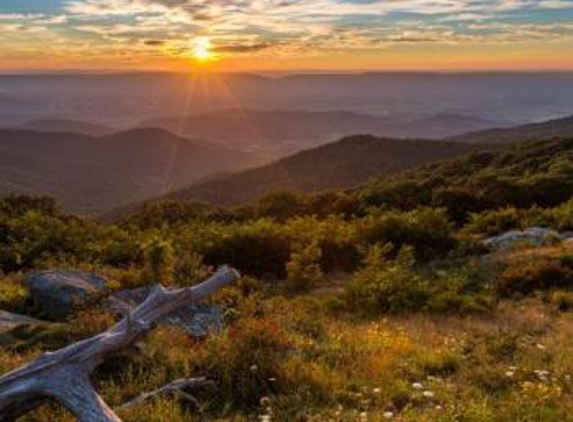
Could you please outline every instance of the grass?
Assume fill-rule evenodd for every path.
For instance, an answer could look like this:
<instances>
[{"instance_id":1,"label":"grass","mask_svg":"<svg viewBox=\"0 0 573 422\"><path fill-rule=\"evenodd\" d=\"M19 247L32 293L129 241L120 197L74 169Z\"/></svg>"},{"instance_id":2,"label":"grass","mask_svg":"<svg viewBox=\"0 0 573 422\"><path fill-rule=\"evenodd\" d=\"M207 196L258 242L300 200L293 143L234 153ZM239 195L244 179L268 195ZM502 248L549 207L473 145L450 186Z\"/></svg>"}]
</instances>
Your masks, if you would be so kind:
<instances>
[{"instance_id":1,"label":"grass","mask_svg":"<svg viewBox=\"0 0 573 422\"><path fill-rule=\"evenodd\" d=\"M125 421L197 421L207 419L215 421L250 421L265 415L277 421L527 421L570 421L573 408L573 362L570 357L573 341L573 313L557 311L553 304L538 298L501 302L489 316L445 316L421 314L359 319L351 314L333 314L325 304L326 298L309 294L293 298L270 297L239 305L241 318L225 332L201 342L192 340L178 330L161 327L146 339L144 348L139 353L111 358L94 376L98 390L110 405L116 406L141 392L151 390L178 377L208 374L218 385L197 393L201 406L198 410L169 396L119 413ZM0 352L0 370L4 371L21 364L43 350L41 341L15 351L4 347ZM45 407L25 417L23 421L69 421L71 417L54 407ZM79 332L69 325L69 336L78 338L101 328L102 322L87 311L80 316L84 329Z\"/></svg>"}]
</instances>

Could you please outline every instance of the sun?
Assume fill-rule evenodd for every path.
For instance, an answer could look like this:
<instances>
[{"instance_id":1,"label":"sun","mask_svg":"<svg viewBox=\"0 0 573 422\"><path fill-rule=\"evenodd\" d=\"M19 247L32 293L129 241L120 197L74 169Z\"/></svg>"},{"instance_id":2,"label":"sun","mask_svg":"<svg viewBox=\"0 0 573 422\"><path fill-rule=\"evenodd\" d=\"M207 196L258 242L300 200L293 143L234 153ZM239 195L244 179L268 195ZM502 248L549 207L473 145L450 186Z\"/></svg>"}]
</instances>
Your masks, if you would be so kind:
<instances>
[{"instance_id":1,"label":"sun","mask_svg":"<svg viewBox=\"0 0 573 422\"><path fill-rule=\"evenodd\" d=\"M203 62L209 61L213 59L213 55L210 50L211 48L211 44L209 39L204 37L200 37L202 38L197 38L193 41L192 52L193 57L198 61Z\"/></svg>"}]
</instances>

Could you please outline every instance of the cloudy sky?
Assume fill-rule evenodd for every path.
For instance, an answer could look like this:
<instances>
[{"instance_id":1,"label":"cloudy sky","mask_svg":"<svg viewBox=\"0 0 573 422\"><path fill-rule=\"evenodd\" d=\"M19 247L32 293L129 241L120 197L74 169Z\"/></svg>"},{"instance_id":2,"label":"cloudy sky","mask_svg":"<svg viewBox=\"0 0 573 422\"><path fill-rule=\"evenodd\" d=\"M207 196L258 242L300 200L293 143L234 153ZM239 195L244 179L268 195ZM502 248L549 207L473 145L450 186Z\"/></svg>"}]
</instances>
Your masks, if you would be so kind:
<instances>
[{"instance_id":1,"label":"cloudy sky","mask_svg":"<svg viewBox=\"0 0 573 422\"><path fill-rule=\"evenodd\" d=\"M182 70L202 66L224 70L300 70L477 69L573 69L573 0L162 0L0 0L0 70L73 69L167 69ZM209 60L197 60L197 48L208 49Z\"/></svg>"}]
</instances>

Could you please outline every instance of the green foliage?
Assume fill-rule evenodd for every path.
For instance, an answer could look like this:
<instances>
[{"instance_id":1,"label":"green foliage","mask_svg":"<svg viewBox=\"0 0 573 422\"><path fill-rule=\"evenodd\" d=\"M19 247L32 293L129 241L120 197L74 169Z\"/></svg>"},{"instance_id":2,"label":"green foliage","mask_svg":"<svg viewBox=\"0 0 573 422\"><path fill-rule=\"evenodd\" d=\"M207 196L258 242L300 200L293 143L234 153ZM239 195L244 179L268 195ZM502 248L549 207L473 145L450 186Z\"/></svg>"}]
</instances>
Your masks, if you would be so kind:
<instances>
[{"instance_id":1,"label":"green foliage","mask_svg":"<svg viewBox=\"0 0 573 422\"><path fill-rule=\"evenodd\" d=\"M397 250L406 245L412 247L417 257L421 259L428 259L438 256L442 256L453 249L455 245L455 240L453 236L453 228L444 209L436 209L424 208L402 213L394 211L375 213L366 217L358 222L358 237L367 244L374 244L378 242L391 243Z\"/></svg>"},{"instance_id":2,"label":"green foliage","mask_svg":"<svg viewBox=\"0 0 573 422\"><path fill-rule=\"evenodd\" d=\"M205 262L216 266L228 264L247 274L258 276L267 276L284 277L286 270L286 264L290 256L290 242L282 234L278 226L267 220L259 220L257 221L227 226L225 232L213 242L205 246L204 252Z\"/></svg>"},{"instance_id":3,"label":"green foliage","mask_svg":"<svg viewBox=\"0 0 573 422\"><path fill-rule=\"evenodd\" d=\"M17 313L24 313L26 308L26 304L28 297L28 292L23 282L22 277L19 277L17 273L12 275L0 278L0 310L4 310Z\"/></svg>"},{"instance_id":4,"label":"green foliage","mask_svg":"<svg viewBox=\"0 0 573 422\"><path fill-rule=\"evenodd\" d=\"M506 207L527 208L537 205L543 207L551 207L556 206L570 199L573 194L573 162L571 156L571 141L564 140L526 143L518 145L509 150L475 153L465 157L441 163L427 165L397 178L381 179L357 191L355 195L365 207L371 206L409 210L422 206L445 207L452 218L459 223L463 223L469 214Z\"/></svg>"},{"instance_id":5,"label":"green foliage","mask_svg":"<svg viewBox=\"0 0 573 422\"><path fill-rule=\"evenodd\" d=\"M158 238L152 238L144 247L144 261L145 263L144 270L142 275L144 284L161 284L168 285L172 283L174 274L174 266L175 264L173 248L170 241Z\"/></svg>"},{"instance_id":6,"label":"green foliage","mask_svg":"<svg viewBox=\"0 0 573 422\"><path fill-rule=\"evenodd\" d=\"M186 286L193 285L207 278L209 274L208 268L203 263L203 257L199 254L191 250L182 251L182 255L176 258L173 270L173 280L176 285L181 286Z\"/></svg>"},{"instance_id":7,"label":"green foliage","mask_svg":"<svg viewBox=\"0 0 573 422\"><path fill-rule=\"evenodd\" d=\"M523 220L523 213L513 207L509 207L490 211L486 211L478 214L472 214L469 221L465 227L465 230L470 233L488 236L497 235L512 229L519 229Z\"/></svg>"},{"instance_id":8,"label":"green foliage","mask_svg":"<svg viewBox=\"0 0 573 422\"><path fill-rule=\"evenodd\" d=\"M293 252L287 265L287 274L286 285L288 289L294 292L308 290L315 287L324 279L324 275L320 267L321 251L316 241L306 245L301 245Z\"/></svg>"},{"instance_id":9,"label":"green foliage","mask_svg":"<svg viewBox=\"0 0 573 422\"><path fill-rule=\"evenodd\" d=\"M352 282L348 287L345 293L345 299L349 307L353 309L370 311L374 313L385 312L404 312L423 309L428 298L429 290L428 286L424 279L415 271L413 253L411 248L405 247L401 249L395 260L390 260L386 257L391 249L388 245L384 246L376 245L369 250L364 262L364 267L357 271Z\"/></svg>"}]
</instances>

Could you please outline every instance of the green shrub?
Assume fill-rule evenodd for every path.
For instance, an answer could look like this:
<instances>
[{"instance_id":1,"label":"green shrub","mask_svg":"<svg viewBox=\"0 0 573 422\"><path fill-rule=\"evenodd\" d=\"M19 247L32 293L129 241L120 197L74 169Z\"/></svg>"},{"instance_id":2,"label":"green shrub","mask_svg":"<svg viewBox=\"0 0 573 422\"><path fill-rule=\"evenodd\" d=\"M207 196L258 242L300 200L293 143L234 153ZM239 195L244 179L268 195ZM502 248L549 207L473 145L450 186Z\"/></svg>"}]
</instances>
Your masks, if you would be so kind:
<instances>
[{"instance_id":1,"label":"green shrub","mask_svg":"<svg viewBox=\"0 0 573 422\"><path fill-rule=\"evenodd\" d=\"M324 275L320 267L321 251L315 241L307 245L298 246L299 250L293 252L287 265L287 276L286 285L288 290L296 292L307 290L317 286L323 279Z\"/></svg>"},{"instance_id":2,"label":"green shrub","mask_svg":"<svg viewBox=\"0 0 573 422\"><path fill-rule=\"evenodd\" d=\"M429 259L444 255L453 249L456 243L453 236L453 227L444 209L435 209L426 208L400 213L395 211L378 213L367 217L358 223L358 238L367 244L381 243L391 243L398 250L403 246L407 245L412 247L417 257L421 259Z\"/></svg>"},{"instance_id":3,"label":"green shrub","mask_svg":"<svg viewBox=\"0 0 573 422\"><path fill-rule=\"evenodd\" d=\"M21 278L19 279L15 276L0 278L0 309L17 313L24 313L26 309L26 304L28 297L28 292Z\"/></svg>"},{"instance_id":4,"label":"green shrub","mask_svg":"<svg viewBox=\"0 0 573 422\"><path fill-rule=\"evenodd\" d=\"M411 310L423 310L426 304L429 292L428 285L414 269L414 261L412 249L408 247L402 248L394 261L386 258L391 249L388 245L384 246L375 245L370 249L364 262L364 267L357 272L345 292L346 303L352 308L358 310L366 310L372 312L403 312Z\"/></svg>"},{"instance_id":5,"label":"green shrub","mask_svg":"<svg viewBox=\"0 0 573 422\"><path fill-rule=\"evenodd\" d=\"M145 266L142 275L144 283L156 283L165 285L169 285L173 281L174 269L174 254L172 245L170 241L165 240L158 238L152 238L144 247Z\"/></svg>"},{"instance_id":6,"label":"green shrub","mask_svg":"<svg viewBox=\"0 0 573 422\"><path fill-rule=\"evenodd\" d=\"M286 265L290 256L290 241L279 229L277 225L267 220L260 220L253 222L229 226L220 236L209 243L205 248L204 255L206 263L217 266L225 264L230 265L244 273L260 277L269 275L282 278L286 275Z\"/></svg>"},{"instance_id":7,"label":"green shrub","mask_svg":"<svg viewBox=\"0 0 573 422\"><path fill-rule=\"evenodd\" d=\"M523 213L513 207L509 207L501 209L483 212L478 214L472 214L468 223L464 228L468 233L490 236L496 235L514 229L521 228L523 217Z\"/></svg>"}]
</instances>

